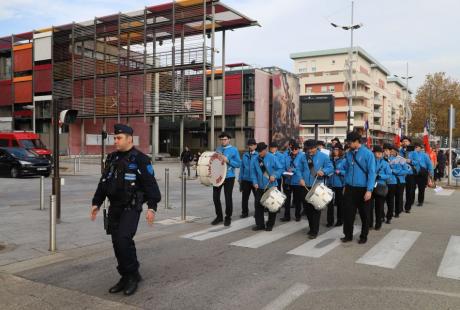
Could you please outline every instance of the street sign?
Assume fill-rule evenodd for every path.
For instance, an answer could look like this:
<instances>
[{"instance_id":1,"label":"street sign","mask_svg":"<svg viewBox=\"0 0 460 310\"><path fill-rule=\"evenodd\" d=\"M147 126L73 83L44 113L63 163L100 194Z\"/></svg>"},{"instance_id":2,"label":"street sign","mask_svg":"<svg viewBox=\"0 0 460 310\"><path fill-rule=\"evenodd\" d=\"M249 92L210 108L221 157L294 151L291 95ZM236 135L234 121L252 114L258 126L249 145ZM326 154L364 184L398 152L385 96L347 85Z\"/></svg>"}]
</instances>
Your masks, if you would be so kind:
<instances>
[{"instance_id":1,"label":"street sign","mask_svg":"<svg viewBox=\"0 0 460 310\"><path fill-rule=\"evenodd\" d=\"M452 171L452 177L456 179L460 179L460 168L454 168Z\"/></svg>"}]
</instances>

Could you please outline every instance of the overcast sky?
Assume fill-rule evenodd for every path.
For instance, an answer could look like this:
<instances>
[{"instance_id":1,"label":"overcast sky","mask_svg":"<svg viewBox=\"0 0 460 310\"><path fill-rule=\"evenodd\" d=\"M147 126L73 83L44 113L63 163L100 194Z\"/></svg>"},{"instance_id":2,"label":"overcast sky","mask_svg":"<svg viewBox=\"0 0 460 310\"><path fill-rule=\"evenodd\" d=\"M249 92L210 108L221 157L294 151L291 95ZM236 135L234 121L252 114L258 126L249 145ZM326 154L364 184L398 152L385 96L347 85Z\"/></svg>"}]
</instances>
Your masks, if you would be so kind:
<instances>
[{"instance_id":1,"label":"overcast sky","mask_svg":"<svg viewBox=\"0 0 460 310\"><path fill-rule=\"evenodd\" d=\"M460 80L460 41L458 33L458 15L460 11L460 0L355 0L355 23L364 23L363 27L355 32L355 43L363 48L394 74L405 75L407 61L409 65L409 74L414 76L409 87L415 90L423 81L426 74L443 71L455 79ZM347 0L228 0L223 2L257 21L263 26L227 32L227 62L243 62L260 66L270 66L275 65L289 70L293 69L293 62L289 57L289 53L323 49L348 47L350 43L349 32L331 27L330 21L340 24L350 24L351 1ZM92 19L96 16L102 16L115 13L139 10L146 6L167 2L166 0L75 0L71 1L57 0L0 0L0 36L24 32L45 27Z\"/></svg>"}]
</instances>

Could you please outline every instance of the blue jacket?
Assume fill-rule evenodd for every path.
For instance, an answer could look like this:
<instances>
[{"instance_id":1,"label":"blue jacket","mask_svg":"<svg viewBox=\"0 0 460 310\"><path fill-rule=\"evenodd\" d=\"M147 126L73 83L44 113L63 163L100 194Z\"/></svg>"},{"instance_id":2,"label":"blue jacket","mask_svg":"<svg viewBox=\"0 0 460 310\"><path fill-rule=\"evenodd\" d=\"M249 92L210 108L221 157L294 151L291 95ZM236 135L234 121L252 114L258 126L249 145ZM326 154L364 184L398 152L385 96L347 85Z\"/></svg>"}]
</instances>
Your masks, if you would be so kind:
<instances>
[{"instance_id":1,"label":"blue jacket","mask_svg":"<svg viewBox=\"0 0 460 310\"><path fill-rule=\"evenodd\" d=\"M295 174L294 175L286 177L285 180L287 184L294 185L299 185L300 180L303 179L303 175L306 168L307 169L308 164L304 153L300 151L299 151L296 157L292 158L291 156L287 156L286 159L286 167L285 171L291 170L290 171Z\"/></svg>"},{"instance_id":2,"label":"blue jacket","mask_svg":"<svg viewBox=\"0 0 460 310\"><path fill-rule=\"evenodd\" d=\"M414 151L408 151L402 147L401 147L399 151L399 155L404 158L407 159L411 158L410 157L410 154ZM407 175L411 175L413 174L413 170L411 168L409 172ZM408 166L411 167L411 165Z\"/></svg>"},{"instance_id":3,"label":"blue jacket","mask_svg":"<svg viewBox=\"0 0 460 310\"><path fill-rule=\"evenodd\" d=\"M395 157L391 155L388 159L392 173L394 177L394 183L388 183L391 184L398 184L396 183L404 184L406 183L405 179L406 175L410 174L411 172L411 167L406 163L404 158L400 156Z\"/></svg>"},{"instance_id":4,"label":"blue jacket","mask_svg":"<svg viewBox=\"0 0 460 310\"><path fill-rule=\"evenodd\" d=\"M341 170L345 159L344 157L340 157L342 158L337 158L331 159L331 165L332 163L334 169L333 174L329 177L328 182L328 186L336 188L340 188L344 187L345 183L345 180L343 175L334 173L337 170Z\"/></svg>"},{"instance_id":5,"label":"blue jacket","mask_svg":"<svg viewBox=\"0 0 460 310\"><path fill-rule=\"evenodd\" d=\"M235 168L239 168L241 164L240 156L238 150L234 147L230 145L224 147L221 146L217 147L216 152L220 153L227 157L229 161L227 164L227 171L226 178L236 177L235 176Z\"/></svg>"},{"instance_id":6,"label":"blue jacket","mask_svg":"<svg viewBox=\"0 0 460 310\"><path fill-rule=\"evenodd\" d=\"M276 152L272 154L275 156L278 166L281 172L280 179L282 174L285 170L284 171L286 164L286 157L284 153L277 151Z\"/></svg>"},{"instance_id":7,"label":"blue jacket","mask_svg":"<svg viewBox=\"0 0 460 310\"><path fill-rule=\"evenodd\" d=\"M252 159L258 156L258 153L254 151L252 154L248 151L247 151L243 154L239 173L238 181L243 181L241 180L252 182L252 170L251 165Z\"/></svg>"},{"instance_id":8,"label":"blue jacket","mask_svg":"<svg viewBox=\"0 0 460 310\"><path fill-rule=\"evenodd\" d=\"M421 151L415 151L409 153L409 159L411 159L411 163L415 166L416 172L419 173L422 167L426 169L430 175L434 175L434 171L432 163L429 157L425 152Z\"/></svg>"},{"instance_id":9,"label":"blue jacket","mask_svg":"<svg viewBox=\"0 0 460 310\"><path fill-rule=\"evenodd\" d=\"M308 161L310 158L309 154L305 153L307 164L306 168L303 173L303 178L307 187L312 187L316 177L316 173L321 170L325 173L325 177L318 177L317 181L324 180L328 175L332 174L334 169L332 164L328 156L324 153L319 150L317 150L316 154L311 158L313 165L313 171L310 171L310 167L308 165Z\"/></svg>"},{"instance_id":10,"label":"blue jacket","mask_svg":"<svg viewBox=\"0 0 460 310\"><path fill-rule=\"evenodd\" d=\"M348 151L345 156L345 160L342 166L341 174L345 176L345 184L350 186L359 187L363 187L367 188L367 191L373 191L375 184L376 177L375 168L375 160L374 156L370 150L365 147L366 146L361 145L357 151L353 150ZM356 152L355 155L357 161L358 161L365 171L362 170L354 161L352 154L352 152Z\"/></svg>"},{"instance_id":11,"label":"blue jacket","mask_svg":"<svg viewBox=\"0 0 460 310\"><path fill-rule=\"evenodd\" d=\"M282 172L277 162L276 156L268 152L263 159L259 156L252 157L251 166L251 170L253 171L252 176L252 183L258 185L260 190L261 189L269 188L277 185L277 181L280 177ZM270 175L275 177L275 182L269 182ZM262 166L264 166L266 170L265 175L262 170Z\"/></svg>"},{"instance_id":12,"label":"blue jacket","mask_svg":"<svg viewBox=\"0 0 460 310\"><path fill-rule=\"evenodd\" d=\"M377 183L382 184L386 184L389 179L391 178L392 174L391 168L386 160L382 158L380 159L375 158L376 165L375 169L376 171L376 179Z\"/></svg>"}]
</instances>

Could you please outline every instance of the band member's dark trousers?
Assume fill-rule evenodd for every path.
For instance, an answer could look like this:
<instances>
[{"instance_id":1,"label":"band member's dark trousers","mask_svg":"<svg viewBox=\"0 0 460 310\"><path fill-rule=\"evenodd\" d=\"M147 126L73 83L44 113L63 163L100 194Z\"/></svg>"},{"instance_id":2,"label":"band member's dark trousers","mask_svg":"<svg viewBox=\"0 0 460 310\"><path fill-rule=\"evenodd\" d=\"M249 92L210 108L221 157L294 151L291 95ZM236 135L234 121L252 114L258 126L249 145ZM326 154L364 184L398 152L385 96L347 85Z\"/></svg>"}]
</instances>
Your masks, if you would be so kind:
<instances>
[{"instance_id":1,"label":"band member's dark trousers","mask_svg":"<svg viewBox=\"0 0 460 310\"><path fill-rule=\"evenodd\" d=\"M365 202L364 200L364 196L367 190L365 187L358 187L346 186L344 194L344 224L343 228L344 234L346 239L352 239L353 235L354 223L356 215L356 211L358 210L360 217L362 225L360 237L366 239L368 234L369 228L369 201Z\"/></svg>"},{"instance_id":2,"label":"band member's dark trousers","mask_svg":"<svg viewBox=\"0 0 460 310\"><path fill-rule=\"evenodd\" d=\"M114 252L118 263L117 270L122 277L138 273L139 263L137 259L135 243L133 239L136 233L139 221L140 211L135 209L120 207L115 207L111 206L108 213L109 231L111 236Z\"/></svg>"},{"instance_id":3,"label":"band member's dark trousers","mask_svg":"<svg viewBox=\"0 0 460 310\"><path fill-rule=\"evenodd\" d=\"M292 190L292 186L284 182L283 185L283 191L286 196L286 199L284 203L284 218L289 219L290 219L290 211L293 191Z\"/></svg>"},{"instance_id":4,"label":"band member's dark trousers","mask_svg":"<svg viewBox=\"0 0 460 310\"><path fill-rule=\"evenodd\" d=\"M318 235L320 223L321 210L316 210L312 204L308 203L303 199L302 201L303 207L306 213L307 218L309 223L309 235L314 235L314 236ZM305 198L307 192L305 189L305 195L302 196ZM308 188L309 191L312 188Z\"/></svg>"},{"instance_id":5,"label":"band member's dark trousers","mask_svg":"<svg viewBox=\"0 0 460 310\"><path fill-rule=\"evenodd\" d=\"M412 205L414 204L415 198L415 188L416 190L415 176L413 175L407 175L406 178L406 184L405 188L406 192L406 200L404 208L406 211L411 209Z\"/></svg>"},{"instance_id":6,"label":"band member's dark trousers","mask_svg":"<svg viewBox=\"0 0 460 310\"><path fill-rule=\"evenodd\" d=\"M382 219L384 218L384 205L386 197L379 196L375 195L373 195L371 204L373 204L373 208L371 208L369 215L369 227L372 227L374 223L374 217L373 213L375 212L375 224L380 227L382 223Z\"/></svg>"},{"instance_id":7,"label":"band member's dark trousers","mask_svg":"<svg viewBox=\"0 0 460 310\"><path fill-rule=\"evenodd\" d=\"M403 211L404 195L405 183L398 183L396 188L395 197L395 214L398 215Z\"/></svg>"},{"instance_id":8,"label":"band member's dark trousers","mask_svg":"<svg viewBox=\"0 0 460 310\"><path fill-rule=\"evenodd\" d=\"M231 178L226 178L224 182L221 186L217 187L213 187L213 199L215 207L216 217L223 218L221 201L220 198L222 187L224 188L225 203L226 207L225 209L226 217L230 218L232 216L233 208L233 204L232 195L235 179L235 177L229 177Z\"/></svg>"},{"instance_id":9,"label":"band member's dark trousers","mask_svg":"<svg viewBox=\"0 0 460 310\"><path fill-rule=\"evenodd\" d=\"M282 191L282 178L278 179L277 180L277 187L279 191Z\"/></svg>"},{"instance_id":10,"label":"band member's dark trousers","mask_svg":"<svg viewBox=\"0 0 460 310\"><path fill-rule=\"evenodd\" d=\"M398 186L397 184L388 184L388 193L386 197L387 210L386 217L387 220L391 220L393 216L395 207L395 198Z\"/></svg>"},{"instance_id":11,"label":"band member's dark trousers","mask_svg":"<svg viewBox=\"0 0 460 310\"><path fill-rule=\"evenodd\" d=\"M427 185L428 177L425 175L417 175L415 178L418 189L418 203L423 204L425 195L425 190Z\"/></svg>"},{"instance_id":12,"label":"band member's dark trousers","mask_svg":"<svg viewBox=\"0 0 460 310\"><path fill-rule=\"evenodd\" d=\"M304 199L307 193L307 191L305 187L298 185L293 185L295 186L290 186L292 187L293 195L293 203L295 207L295 218L300 220L301 216L302 207L305 203L306 204ZM290 213L289 216L290 218Z\"/></svg>"},{"instance_id":13,"label":"band member's dark trousers","mask_svg":"<svg viewBox=\"0 0 460 310\"><path fill-rule=\"evenodd\" d=\"M248 215L249 212L248 203L251 192L252 191L255 200L256 191L254 187L253 186L252 182L244 180L241 181L242 199L242 214L244 215Z\"/></svg>"},{"instance_id":14,"label":"band member's dark trousers","mask_svg":"<svg viewBox=\"0 0 460 310\"><path fill-rule=\"evenodd\" d=\"M265 227L264 212L265 207L260 203L260 201L264 193L264 189L257 189L255 197L256 202L255 209L255 218L256 226L261 227ZM273 227L275 223L276 219L276 216L277 212L268 212L268 220L266 224L266 227Z\"/></svg>"},{"instance_id":15,"label":"band member's dark trousers","mask_svg":"<svg viewBox=\"0 0 460 310\"><path fill-rule=\"evenodd\" d=\"M337 223L342 225L343 221L343 187L331 187L334 192L334 198L329 204L327 210L327 224L329 225L333 225L334 223L334 205L337 206Z\"/></svg>"}]
</instances>

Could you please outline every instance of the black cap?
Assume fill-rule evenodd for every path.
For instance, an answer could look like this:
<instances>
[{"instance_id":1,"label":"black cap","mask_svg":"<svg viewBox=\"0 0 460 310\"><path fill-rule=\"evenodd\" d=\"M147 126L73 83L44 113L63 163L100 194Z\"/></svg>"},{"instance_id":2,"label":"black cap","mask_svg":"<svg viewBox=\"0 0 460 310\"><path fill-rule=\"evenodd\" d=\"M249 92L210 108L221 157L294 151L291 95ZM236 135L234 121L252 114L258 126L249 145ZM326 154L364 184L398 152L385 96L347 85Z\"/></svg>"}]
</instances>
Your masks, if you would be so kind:
<instances>
[{"instance_id":1,"label":"black cap","mask_svg":"<svg viewBox=\"0 0 460 310\"><path fill-rule=\"evenodd\" d=\"M274 148L274 147L278 148L278 144L275 142L271 142L269 145L270 148Z\"/></svg>"},{"instance_id":2,"label":"black cap","mask_svg":"<svg viewBox=\"0 0 460 310\"><path fill-rule=\"evenodd\" d=\"M392 145L392 149L396 151L397 152L399 152L399 148L395 145Z\"/></svg>"},{"instance_id":3,"label":"black cap","mask_svg":"<svg viewBox=\"0 0 460 310\"><path fill-rule=\"evenodd\" d=\"M348 142L360 141L361 143L361 136L358 132L354 131L349 133L348 132L346 139L347 143Z\"/></svg>"},{"instance_id":4,"label":"black cap","mask_svg":"<svg viewBox=\"0 0 460 310\"><path fill-rule=\"evenodd\" d=\"M409 140L407 141L412 142L411 138L408 136L402 136L401 139L401 141L405 140Z\"/></svg>"},{"instance_id":5,"label":"black cap","mask_svg":"<svg viewBox=\"0 0 460 310\"><path fill-rule=\"evenodd\" d=\"M232 137L226 132L222 132L219 136L219 138L226 138L231 139Z\"/></svg>"},{"instance_id":6,"label":"black cap","mask_svg":"<svg viewBox=\"0 0 460 310\"><path fill-rule=\"evenodd\" d=\"M319 140L316 142L316 145L320 146L318 145L325 146L325 142L321 140Z\"/></svg>"},{"instance_id":7,"label":"black cap","mask_svg":"<svg viewBox=\"0 0 460 310\"><path fill-rule=\"evenodd\" d=\"M133 129L130 127L126 125L122 124L115 124L114 127L114 132L116 135L119 134L124 134L133 135Z\"/></svg>"},{"instance_id":8,"label":"black cap","mask_svg":"<svg viewBox=\"0 0 460 310\"><path fill-rule=\"evenodd\" d=\"M263 150L267 149L268 146L267 145L265 142L259 142L261 143L257 143L256 151L259 152L263 151Z\"/></svg>"},{"instance_id":9,"label":"black cap","mask_svg":"<svg viewBox=\"0 0 460 310\"><path fill-rule=\"evenodd\" d=\"M422 146L421 142L417 141L413 143L414 147L422 147Z\"/></svg>"},{"instance_id":10,"label":"black cap","mask_svg":"<svg viewBox=\"0 0 460 310\"><path fill-rule=\"evenodd\" d=\"M386 149L390 150L393 149L393 145L388 143L385 143L383 146L384 151Z\"/></svg>"},{"instance_id":11,"label":"black cap","mask_svg":"<svg viewBox=\"0 0 460 310\"><path fill-rule=\"evenodd\" d=\"M257 143L255 139L251 138L247 140L247 145L256 145Z\"/></svg>"},{"instance_id":12,"label":"black cap","mask_svg":"<svg viewBox=\"0 0 460 310\"><path fill-rule=\"evenodd\" d=\"M317 143L316 141L312 139L309 139L304 142L304 147L305 149L309 149L316 148L318 144Z\"/></svg>"},{"instance_id":13,"label":"black cap","mask_svg":"<svg viewBox=\"0 0 460 310\"><path fill-rule=\"evenodd\" d=\"M343 147L341 143L339 142L333 146L333 149L338 149L343 150Z\"/></svg>"},{"instance_id":14,"label":"black cap","mask_svg":"<svg viewBox=\"0 0 460 310\"><path fill-rule=\"evenodd\" d=\"M379 145L377 145L373 147L373 152L383 152L383 150L381 146Z\"/></svg>"},{"instance_id":15,"label":"black cap","mask_svg":"<svg viewBox=\"0 0 460 310\"><path fill-rule=\"evenodd\" d=\"M339 138L338 137L334 137L331 141L331 142L335 141L339 143L341 143Z\"/></svg>"},{"instance_id":16,"label":"black cap","mask_svg":"<svg viewBox=\"0 0 460 310\"><path fill-rule=\"evenodd\" d=\"M292 145L292 149L300 149L300 146L298 142L294 142Z\"/></svg>"}]
</instances>

